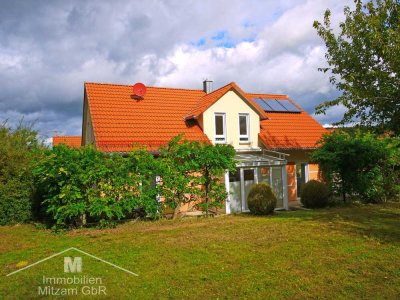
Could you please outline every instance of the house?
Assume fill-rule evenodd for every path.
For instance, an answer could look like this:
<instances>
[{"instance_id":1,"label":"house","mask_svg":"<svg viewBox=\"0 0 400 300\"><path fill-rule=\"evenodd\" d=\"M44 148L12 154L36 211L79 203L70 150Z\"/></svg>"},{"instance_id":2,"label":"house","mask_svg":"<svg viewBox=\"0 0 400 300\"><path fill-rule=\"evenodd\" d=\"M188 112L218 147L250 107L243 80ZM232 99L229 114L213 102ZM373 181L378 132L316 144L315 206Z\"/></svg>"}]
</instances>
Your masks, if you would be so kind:
<instances>
[{"instance_id":1,"label":"house","mask_svg":"<svg viewBox=\"0 0 400 300\"><path fill-rule=\"evenodd\" d=\"M82 139L82 146L91 144L100 151L124 153L129 151L134 144L146 145L150 151L156 152L161 145L166 144L172 137L182 134L189 141L201 141L213 143L231 144L236 149L237 171L233 173L226 173L224 177L225 186L229 194L225 207L226 214L247 211L247 194L254 183L265 182L271 185L278 198L278 207L287 209L290 202L297 201L300 186L308 180L318 178L318 165L310 163L309 158L310 152L317 147L317 143L326 130L297 104L286 95L249 93L244 91L236 84L232 82L216 90L212 89L213 82L205 80L202 90L153 87L147 87L147 93L141 98L133 93L132 86L126 85L95 83L84 83L84 97Z\"/></svg>"},{"instance_id":2,"label":"house","mask_svg":"<svg viewBox=\"0 0 400 300\"><path fill-rule=\"evenodd\" d=\"M52 145L55 146L62 144L75 148L77 148L81 147L82 139L82 137L80 136L54 136L52 139Z\"/></svg>"}]
</instances>

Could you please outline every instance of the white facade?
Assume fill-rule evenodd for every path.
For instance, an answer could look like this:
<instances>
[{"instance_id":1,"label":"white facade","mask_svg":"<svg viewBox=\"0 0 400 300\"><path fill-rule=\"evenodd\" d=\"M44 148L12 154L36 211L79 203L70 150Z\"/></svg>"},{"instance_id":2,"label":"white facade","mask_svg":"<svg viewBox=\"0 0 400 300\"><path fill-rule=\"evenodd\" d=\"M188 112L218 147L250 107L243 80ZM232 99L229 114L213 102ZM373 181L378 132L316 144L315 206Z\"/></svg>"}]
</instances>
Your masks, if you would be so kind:
<instances>
[{"instance_id":1,"label":"white facade","mask_svg":"<svg viewBox=\"0 0 400 300\"><path fill-rule=\"evenodd\" d=\"M277 208L282 209L288 209L287 177L286 170L286 161L284 157L277 157L273 155L266 155L259 144L260 122L260 114L247 100L234 90L230 90L220 98L200 115L198 119L199 124L205 133L214 144L228 144L233 146L238 154L236 158L239 162L236 174L227 172L224 177L227 192L229 196L226 202L226 214L249 211L247 205L247 196L253 184L266 183L270 185L278 199Z\"/></svg>"},{"instance_id":2,"label":"white facade","mask_svg":"<svg viewBox=\"0 0 400 300\"><path fill-rule=\"evenodd\" d=\"M239 94L232 90L230 90L206 110L199 119L199 123L204 132L214 144L219 142L216 139L216 132L215 115L225 115L226 137L225 143L231 145L238 150L256 150L260 149L258 142L258 136L260 132L260 118L259 113L242 98ZM248 115L248 141L240 141L239 124L239 115Z\"/></svg>"}]
</instances>

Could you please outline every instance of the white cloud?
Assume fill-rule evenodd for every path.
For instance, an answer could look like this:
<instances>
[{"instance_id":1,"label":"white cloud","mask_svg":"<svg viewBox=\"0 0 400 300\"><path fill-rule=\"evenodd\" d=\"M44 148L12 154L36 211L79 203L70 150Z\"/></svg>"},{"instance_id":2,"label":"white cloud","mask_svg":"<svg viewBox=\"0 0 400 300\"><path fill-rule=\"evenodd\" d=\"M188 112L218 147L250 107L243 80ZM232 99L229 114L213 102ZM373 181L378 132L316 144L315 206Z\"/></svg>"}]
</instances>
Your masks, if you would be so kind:
<instances>
[{"instance_id":1,"label":"white cloud","mask_svg":"<svg viewBox=\"0 0 400 300\"><path fill-rule=\"evenodd\" d=\"M267 24L261 29L253 42L240 42L232 48L224 48L213 46L203 48L183 43L176 46L165 58L159 59L152 57L152 63L142 64L141 67L147 77L154 78L157 85L179 87L200 87L202 78L215 79L217 87L235 80L245 91L280 93L288 94L312 112L312 107L331 96L335 91L334 87L330 84L328 76L318 71L318 67L325 66L325 47L312 26L314 19L321 19L325 10L329 4L325 1L306 1L290 8L285 11L273 22ZM341 4L335 3L334 8L339 11L333 11L334 16L333 23L338 23L339 17L343 8L349 1L340 1ZM153 70L167 70L161 73Z\"/></svg>"},{"instance_id":2,"label":"white cloud","mask_svg":"<svg viewBox=\"0 0 400 300\"><path fill-rule=\"evenodd\" d=\"M67 134L79 134L83 94L83 81L127 83L142 82L148 85L201 88L201 81L206 78L215 79L215 88L235 80L245 91L280 93L286 93L312 113L313 105L332 96L335 92L326 75L318 72L317 68L324 65L324 45L311 25L315 19L322 20L324 10L330 6L336 24L345 4L351 5L352 1L295 0L273 1L212 1L183 1L173 0L165 2L160 0L134 2L125 0L87 2L75 1L35 3L4 1L0 15L0 81L2 85L2 94L0 98L0 118L36 117L43 132L58 131ZM212 36L224 32L222 40L213 40ZM204 39L204 43L195 47L196 41ZM224 43L232 48L223 48Z\"/></svg>"}]
</instances>

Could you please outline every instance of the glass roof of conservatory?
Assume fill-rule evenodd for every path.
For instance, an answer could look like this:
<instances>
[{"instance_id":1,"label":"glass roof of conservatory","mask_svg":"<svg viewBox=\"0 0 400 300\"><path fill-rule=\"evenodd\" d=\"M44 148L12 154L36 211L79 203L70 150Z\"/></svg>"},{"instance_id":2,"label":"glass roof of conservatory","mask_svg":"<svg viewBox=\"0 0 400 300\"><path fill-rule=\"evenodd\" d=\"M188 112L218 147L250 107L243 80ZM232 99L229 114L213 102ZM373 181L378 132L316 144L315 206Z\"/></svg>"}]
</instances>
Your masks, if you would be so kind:
<instances>
[{"instance_id":1,"label":"glass roof of conservatory","mask_svg":"<svg viewBox=\"0 0 400 300\"><path fill-rule=\"evenodd\" d=\"M238 162L237 166L239 167L244 166L265 166L282 165L286 165L286 159L281 157L285 157L284 156L276 157L271 155L267 155L261 152L262 153L238 153L235 155L235 159L239 161Z\"/></svg>"}]
</instances>

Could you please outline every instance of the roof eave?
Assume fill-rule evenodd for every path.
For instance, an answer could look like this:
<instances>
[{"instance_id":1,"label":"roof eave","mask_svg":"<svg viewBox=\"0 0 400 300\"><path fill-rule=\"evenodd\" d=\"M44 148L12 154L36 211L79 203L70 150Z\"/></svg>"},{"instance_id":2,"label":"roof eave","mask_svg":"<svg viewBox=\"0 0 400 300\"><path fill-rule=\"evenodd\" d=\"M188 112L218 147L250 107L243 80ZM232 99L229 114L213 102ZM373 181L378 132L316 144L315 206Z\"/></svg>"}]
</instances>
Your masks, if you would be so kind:
<instances>
[{"instance_id":1,"label":"roof eave","mask_svg":"<svg viewBox=\"0 0 400 300\"><path fill-rule=\"evenodd\" d=\"M291 148L287 147L286 148L280 147L276 147L278 148L270 148L268 149L275 150L315 150L319 148L317 147L289 147Z\"/></svg>"}]
</instances>

